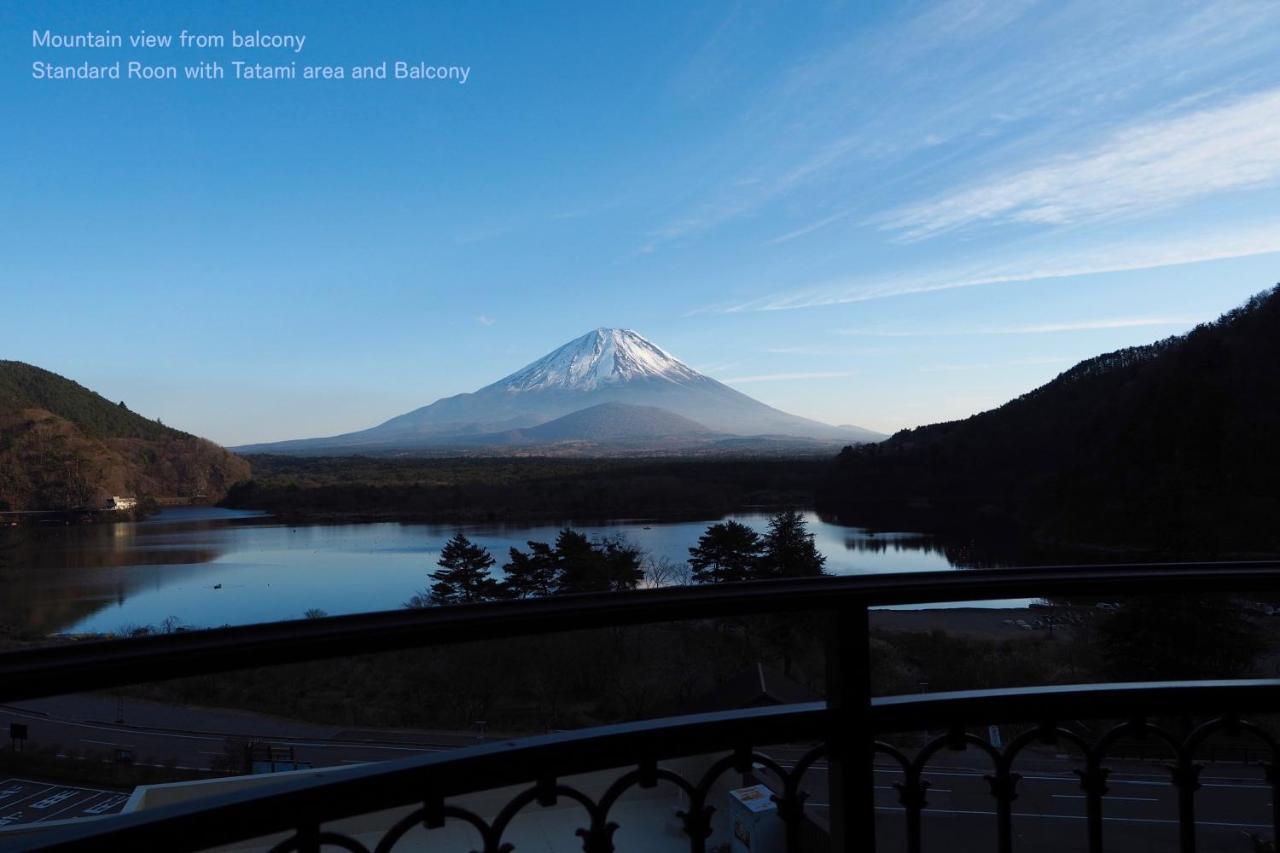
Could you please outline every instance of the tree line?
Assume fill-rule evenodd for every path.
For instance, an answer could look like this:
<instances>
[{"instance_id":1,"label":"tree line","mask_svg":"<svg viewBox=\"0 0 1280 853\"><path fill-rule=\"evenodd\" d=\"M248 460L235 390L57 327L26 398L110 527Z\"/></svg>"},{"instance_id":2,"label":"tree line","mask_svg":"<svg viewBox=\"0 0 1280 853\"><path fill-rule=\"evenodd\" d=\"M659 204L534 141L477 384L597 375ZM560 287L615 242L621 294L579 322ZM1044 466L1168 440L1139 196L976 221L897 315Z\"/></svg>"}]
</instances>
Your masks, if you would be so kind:
<instances>
[{"instance_id":1,"label":"tree line","mask_svg":"<svg viewBox=\"0 0 1280 853\"><path fill-rule=\"evenodd\" d=\"M527 550L510 547L508 561L502 565L501 580L492 571L498 560L487 550L458 531L445 545L438 560L438 569L430 573L431 586L405 603L409 608L589 592L623 591L638 588L645 579L646 553L621 537L591 538L566 526L552 543L529 541ZM689 552L689 580L696 583L720 583L754 580L819 576L825 572L825 557L818 551L801 512L785 511L773 514L763 535L732 519L709 526ZM668 582L679 582L670 571L663 573Z\"/></svg>"},{"instance_id":2,"label":"tree line","mask_svg":"<svg viewBox=\"0 0 1280 853\"><path fill-rule=\"evenodd\" d=\"M535 520L645 518L672 520L718 518L749 507L807 506L813 504L815 487L831 464L831 458L626 458L349 457L294 457L253 455L253 480L232 489L223 504L228 507L266 510L278 518L303 522L338 519L419 521L454 525Z\"/></svg>"}]
</instances>

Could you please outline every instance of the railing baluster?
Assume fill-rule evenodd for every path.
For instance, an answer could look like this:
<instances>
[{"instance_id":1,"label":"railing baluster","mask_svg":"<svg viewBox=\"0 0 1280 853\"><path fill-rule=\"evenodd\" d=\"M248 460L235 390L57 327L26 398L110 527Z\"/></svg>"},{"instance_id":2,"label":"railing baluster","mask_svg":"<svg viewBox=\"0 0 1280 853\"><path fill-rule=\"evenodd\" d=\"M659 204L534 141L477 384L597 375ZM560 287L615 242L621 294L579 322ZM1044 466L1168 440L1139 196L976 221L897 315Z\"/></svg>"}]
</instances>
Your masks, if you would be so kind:
<instances>
[{"instance_id":1,"label":"railing baluster","mask_svg":"<svg viewBox=\"0 0 1280 853\"><path fill-rule=\"evenodd\" d=\"M1195 794L1200 787L1198 779L1202 768L1194 762L1192 756L1184 750L1179 755L1177 764L1171 768L1174 784L1178 791L1180 849L1181 853L1196 853L1196 830L1194 810Z\"/></svg>"},{"instance_id":2,"label":"railing baluster","mask_svg":"<svg viewBox=\"0 0 1280 853\"><path fill-rule=\"evenodd\" d=\"M1265 780L1271 787L1272 833L1272 841L1274 845L1280 846L1280 767L1275 762L1274 754L1271 762L1263 762Z\"/></svg>"},{"instance_id":3,"label":"railing baluster","mask_svg":"<svg viewBox=\"0 0 1280 853\"><path fill-rule=\"evenodd\" d=\"M861 602L831 615L827 656L827 703L829 710L829 786L831 850L870 853L875 850L874 762L869 655L869 613L865 603Z\"/></svg>"},{"instance_id":4,"label":"railing baluster","mask_svg":"<svg viewBox=\"0 0 1280 853\"><path fill-rule=\"evenodd\" d=\"M1012 816L1011 812L1012 802L1017 798L1016 785L1020 778L1019 774L1011 772L1009 757L1003 754L1000 758L995 773L986 777L993 795L997 801L997 848L1000 853L1012 853Z\"/></svg>"},{"instance_id":5,"label":"railing baluster","mask_svg":"<svg viewBox=\"0 0 1280 853\"><path fill-rule=\"evenodd\" d=\"M922 811L927 805L926 792L930 783L921 780L919 771L914 768L907 768L904 782L898 785L900 804L904 807L906 822L906 853L921 853L921 831Z\"/></svg>"},{"instance_id":6,"label":"railing baluster","mask_svg":"<svg viewBox=\"0 0 1280 853\"><path fill-rule=\"evenodd\" d=\"M299 853L319 853L320 849L320 828L318 824L310 824L300 828L298 832L298 849Z\"/></svg>"},{"instance_id":7,"label":"railing baluster","mask_svg":"<svg viewBox=\"0 0 1280 853\"><path fill-rule=\"evenodd\" d=\"M797 820L787 819L785 826L785 843L787 853L802 853L802 847L803 845L801 833L802 829L802 820Z\"/></svg>"},{"instance_id":8,"label":"railing baluster","mask_svg":"<svg viewBox=\"0 0 1280 853\"><path fill-rule=\"evenodd\" d=\"M1090 853L1102 853L1103 845L1103 823L1102 819L1103 797L1108 791L1106 780L1110 771L1102 767L1098 755L1091 750L1086 757L1086 768L1082 771L1076 770L1081 780L1080 787L1085 793L1088 847Z\"/></svg>"}]
</instances>

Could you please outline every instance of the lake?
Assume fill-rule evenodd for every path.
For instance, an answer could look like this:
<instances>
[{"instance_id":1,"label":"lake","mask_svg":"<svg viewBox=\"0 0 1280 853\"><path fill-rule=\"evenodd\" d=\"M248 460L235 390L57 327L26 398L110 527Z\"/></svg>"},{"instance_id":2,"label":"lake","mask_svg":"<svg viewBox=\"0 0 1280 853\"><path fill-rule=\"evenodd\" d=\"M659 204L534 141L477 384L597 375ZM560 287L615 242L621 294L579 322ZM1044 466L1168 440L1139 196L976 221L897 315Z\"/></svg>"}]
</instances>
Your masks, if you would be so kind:
<instances>
[{"instance_id":1,"label":"lake","mask_svg":"<svg viewBox=\"0 0 1280 853\"><path fill-rule=\"evenodd\" d=\"M0 624L38 633L118 632L131 626L159 625L167 619L194 628L299 618L312 608L332 615L397 608L427 585L441 547L457 529L491 550L501 566L511 546L525 548L528 540L553 541L562 525L450 525L391 523L293 526L277 523L256 513L212 508L173 508L140 523L18 528L7 532L12 541L0 553ZM827 522L811 512L805 516L830 572L843 575L956 568L945 549L929 536L906 532L871 532L863 528ZM711 521L682 522L625 521L572 525L592 537L620 534L652 555L682 562ZM763 532L767 526L767 513L745 513L728 516Z\"/></svg>"}]
</instances>

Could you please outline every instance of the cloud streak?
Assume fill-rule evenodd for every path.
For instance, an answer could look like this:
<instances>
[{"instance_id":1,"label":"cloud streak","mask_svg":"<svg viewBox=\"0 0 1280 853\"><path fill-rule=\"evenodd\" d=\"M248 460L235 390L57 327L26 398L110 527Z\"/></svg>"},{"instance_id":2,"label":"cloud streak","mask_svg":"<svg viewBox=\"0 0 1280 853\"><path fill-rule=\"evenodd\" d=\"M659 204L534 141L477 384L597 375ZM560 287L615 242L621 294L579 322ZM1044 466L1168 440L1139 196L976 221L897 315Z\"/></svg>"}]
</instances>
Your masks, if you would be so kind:
<instances>
[{"instance_id":1,"label":"cloud streak","mask_svg":"<svg viewBox=\"0 0 1280 853\"><path fill-rule=\"evenodd\" d=\"M1035 357L992 363L964 363L944 364L917 368L919 372L925 373L940 372L960 372L974 370L981 370L998 369L1017 366L1034 366L1067 363L1070 359L1063 357Z\"/></svg>"},{"instance_id":2,"label":"cloud streak","mask_svg":"<svg viewBox=\"0 0 1280 853\"><path fill-rule=\"evenodd\" d=\"M731 305L704 307L689 313L731 313L791 310L860 302L961 288L1051 280L1080 276L1145 270L1276 253L1280 253L1280 221L1227 233L1209 234L1175 234L1164 240L1119 244L1086 250L1066 250L1029 257L1001 265L971 266L890 276L829 282Z\"/></svg>"},{"instance_id":3,"label":"cloud streak","mask_svg":"<svg viewBox=\"0 0 1280 853\"><path fill-rule=\"evenodd\" d=\"M766 245L779 245L820 230L825 227L847 217L850 211L841 211L766 241Z\"/></svg>"},{"instance_id":4,"label":"cloud streak","mask_svg":"<svg viewBox=\"0 0 1280 853\"><path fill-rule=\"evenodd\" d=\"M779 373L738 377L720 380L727 384L741 384L780 381L796 381L848 377L856 374L851 371L819 371L813 372Z\"/></svg>"},{"instance_id":5,"label":"cloud streak","mask_svg":"<svg viewBox=\"0 0 1280 853\"><path fill-rule=\"evenodd\" d=\"M888 337L925 337L1003 335L1030 335L1161 326L1182 326L1197 323L1196 318L1178 317L1117 317L1082 321L996 327L984 327L955 330L892 330L852 329L838 330L836 334L847 336Z\"/></svg>"},{"instance_id":6,"label":"cloud streak","mask_svg":"<svg viewBox=\"0 0 1280 853\"><path fill-rule=\"evenodd\" d=\"M982 223L1072 224L1163 209L1215 193L1269 186L1280 180L1280 88L1249 96L1224 107L1204 109L1173 118L1141 123L1115 133L1107 141L1082 154L1060 157L1042 165L1014 171L915 205L904 207L878 218L881 227L900 232L907 240L917 240Z\"/></svg>"}]
</instances>

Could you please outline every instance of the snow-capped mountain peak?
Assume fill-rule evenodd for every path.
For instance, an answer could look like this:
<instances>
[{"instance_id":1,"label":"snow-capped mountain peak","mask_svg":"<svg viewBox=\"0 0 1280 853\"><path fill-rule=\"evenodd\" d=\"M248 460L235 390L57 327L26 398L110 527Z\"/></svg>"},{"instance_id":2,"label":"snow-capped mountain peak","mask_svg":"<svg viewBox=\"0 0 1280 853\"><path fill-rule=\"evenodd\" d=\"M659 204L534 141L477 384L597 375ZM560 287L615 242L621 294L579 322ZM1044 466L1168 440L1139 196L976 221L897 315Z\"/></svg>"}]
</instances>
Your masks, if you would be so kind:
<instances>
[{"instance_id":1,"label":"snow-capped mountain peak","mask_svg":"<svg viewBox=\"0 0 1280 853\"><path fill-rule=\"evenodd\" d=\"M592 446L614 442L655 442L667 451L675 440L718 443L723 436L756 437L767 442L790 436L824 441L875 440L884 437L856 427L835 427L783 412L696 371L632 330L601 327L565 344L518 371L475 391L446 397L362 431L336 436L240 448L247 452L325 452L442 448L520 446L583 440Z\"/></svg>"},{"instance_id":2,"label":"snow-capped mountain peak","mask_svg":"<svg viewBox=\"0 0 1280 853\"><path fill-rule=\"evenodd\" d=\"M675 383L683 383L703 379L702 375L635 332L627 329L599 328L561 346L547 355L492 385L513 393L544 390L592 391L602 387L640 380L662 380Z\"/></svg>"}]
</instances>

